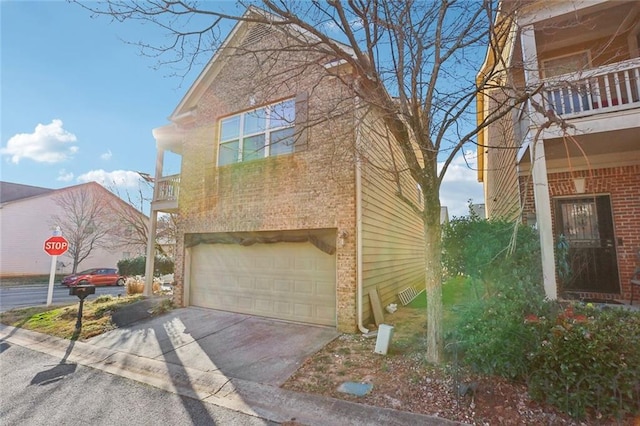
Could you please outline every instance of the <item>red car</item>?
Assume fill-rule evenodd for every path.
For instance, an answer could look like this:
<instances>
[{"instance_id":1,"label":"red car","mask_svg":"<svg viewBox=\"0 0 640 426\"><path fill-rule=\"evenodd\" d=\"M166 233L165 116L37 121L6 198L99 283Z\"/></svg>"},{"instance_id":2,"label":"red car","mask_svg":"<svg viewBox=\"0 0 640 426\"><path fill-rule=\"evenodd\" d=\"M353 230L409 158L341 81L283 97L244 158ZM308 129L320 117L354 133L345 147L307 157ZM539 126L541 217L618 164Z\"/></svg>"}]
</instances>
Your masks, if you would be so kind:
<instances>
[{"instance_id":1,"label":"red car","mask_svg":"<svg viewBox=\"0 0 640 426\"><path fill-rule=\"evenodd\" d=\"M113 285L121 286L125 284L125 278L119 275L116 268L93 268L78 273L66 276L63 278L61 284L70 287L74 287L78 285L108 286Z\"/></svg>"}]
</instances>

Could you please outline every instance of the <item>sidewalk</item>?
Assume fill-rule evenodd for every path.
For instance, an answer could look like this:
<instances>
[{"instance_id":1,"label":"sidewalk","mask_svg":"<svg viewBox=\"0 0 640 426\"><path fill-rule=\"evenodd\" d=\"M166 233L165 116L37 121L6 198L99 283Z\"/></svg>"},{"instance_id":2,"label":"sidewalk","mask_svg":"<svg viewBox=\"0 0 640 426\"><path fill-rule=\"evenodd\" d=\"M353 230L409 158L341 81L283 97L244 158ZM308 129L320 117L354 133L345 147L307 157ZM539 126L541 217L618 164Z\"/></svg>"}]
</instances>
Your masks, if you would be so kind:
<instances>
[{"instance_id":1,"label":"sidewalk","mask_svg":"<svg viewBox=\"0 0 640 426\"><path fill-rule=\"evenodd\" d=\"M80 364L134 380L171 392L262 418L273 422L303 425L450 425L458 423L434 417L359 404L321 396L294 392L282 389L278 386L225 375L220 369L214 369L199 362L179 363L169 362L170 358L158 355L157 351L142 347L131 340L131 336L145 335L151 330L167 326L171 316L163 316L145 322L144 310L139 310L141 322L129 322L117 331L118 339L107 339L108 345L104 345L105 340L71 341L0 324L0 340L5 342L48 354L60 358L63 362ZM201 354L189 353L195 351L209 351L209 345L186 344L173 349L184 359L194 359ZM189 315L215 316L216 311L202 310L193 312L185 311ZM227 328L234 325L229 322L248 321L242 318L225 318ZM192 328L189 335L196 333L198 329ZM193 317L194 323L202 318ZM245 328L246 323L235 326Z\"/></svg>"}]
</instances>

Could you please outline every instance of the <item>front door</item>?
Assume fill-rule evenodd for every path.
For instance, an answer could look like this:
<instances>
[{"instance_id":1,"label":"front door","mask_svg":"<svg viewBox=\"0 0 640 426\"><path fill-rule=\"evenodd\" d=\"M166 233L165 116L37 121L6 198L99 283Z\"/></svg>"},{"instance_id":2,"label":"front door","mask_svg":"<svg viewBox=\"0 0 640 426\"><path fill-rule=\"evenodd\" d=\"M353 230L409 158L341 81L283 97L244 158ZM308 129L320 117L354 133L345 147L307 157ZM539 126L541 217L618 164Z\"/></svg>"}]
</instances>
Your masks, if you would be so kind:
<instances>
[{"instance_id":1,"label":"front door","mask_svg":"<svg viewBox=\"0 0 640 426\"><path fill-rule=\"evenodd\" d=\"M585 291L605 293L620 293L619 282L610 197L606 195L556 200L556 226L559 234L564 235L569 245L568 255L569 275L562 284L562 290L567 291Z\"/></svg>"}]
</instances>

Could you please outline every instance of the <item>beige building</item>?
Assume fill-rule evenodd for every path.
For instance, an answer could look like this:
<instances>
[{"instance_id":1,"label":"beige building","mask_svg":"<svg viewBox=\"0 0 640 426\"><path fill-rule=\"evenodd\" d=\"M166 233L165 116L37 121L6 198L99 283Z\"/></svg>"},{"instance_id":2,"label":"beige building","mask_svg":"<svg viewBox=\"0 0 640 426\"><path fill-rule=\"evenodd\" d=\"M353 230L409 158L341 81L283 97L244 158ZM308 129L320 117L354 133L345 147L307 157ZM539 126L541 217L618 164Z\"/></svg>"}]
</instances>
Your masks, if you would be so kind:
<instances>
[{"instance_id":1,"label":"beige building","mask_svg":"<svg viewBox=\"0 0 640 426\"><path fill-rule=\"evenodd\" d=\"M399 189L414 202L420 203L417 186L402 172L396 182L378 166L400 162L400 152L391 152L387 132L375 115L362 107L349 88L351 73L347 66L327 56L308 53L293 46L309 42L302 33L257 23L239 22L168 119L172 122L153 131L158 150L152 218L153 225L159 212L179 213L176 253L176 301L183 306L191 305L335 327L342 331L363 331L373 321L368 293L376 288L383 305L398 301L397 293L409 286L424 284L424 250L422 221L395 195ZM163 176L165 151L181 155L180 175Z\"/></svg>"},{"instance_id":2,"label":"beige building","mask_svg":"<svg viewBox=\"0 0 640 426\"><path fill-rule=\"evenodd\" d=\"M105 220L115 223L119 223L120 218L111 207L120 205L120 211L130 212L131 217L139 217L139 223L145 223L149 220L140 212L134 209L112 193L96 183L92 182L55 190L7 182L0 182L0 277L38 275L49 275L51 266L51 257L44 250L44 241L53 235L56 226L61 226L61 233L72 242L73 229L67 229L55 219L65 216L64 206L60 205L60 198L73 194L91 204L105 206ZM117 262L125 258L134 257L144 254L144 244L127 244L126 226L114 226L109 239L93 249L87 257L78 264L78 271L91 268L117 268ZM69 252L57 257L56 274L68 274L72 272L73 261Z\"/></svg>"},{"instance_id":3,"label":"beige building","mask_svg":"<svg viewBox=\"0 0 640 426\"><path fill-rule=\"evenodd\" d=\"M606 300L629 300L631 295L631 277L639 262L640 240L640 24L640 4L636 1L532 1L515 13L505 10L497 22L511 30L500 42L505 51L499 59L490 51L479 77L497 64L504 72L491 82L499 88L489 89L478 100L480 121L496 107L509 86L518 90L537 91L531 100L487 129L480 137L480 166L479 179L484 185L487 216L522 220L538 228L541 242L545 287L548 296ZM559 250L561 240L568 242L568 251ZM556 270L556 262L565 265Z\"/></svg>"}]
</instances>

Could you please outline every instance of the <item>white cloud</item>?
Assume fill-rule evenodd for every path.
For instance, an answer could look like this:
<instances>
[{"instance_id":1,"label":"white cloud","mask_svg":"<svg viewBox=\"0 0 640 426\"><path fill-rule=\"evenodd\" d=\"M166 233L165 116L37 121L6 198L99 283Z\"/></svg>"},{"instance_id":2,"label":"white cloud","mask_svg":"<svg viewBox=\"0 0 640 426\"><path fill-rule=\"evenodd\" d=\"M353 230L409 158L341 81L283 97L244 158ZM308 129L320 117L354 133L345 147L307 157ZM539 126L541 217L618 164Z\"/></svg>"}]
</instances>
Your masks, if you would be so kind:
<instances>
[{"instance_id":1,"label":"white cloud","mask_svg":"<svg viewBox=\"0 0 640 426\"><path fill-rule=\"evenodd\" d=\"M461 154L456 157L449 166L446 173L441 186L440 195L441 204L448 207L449 215L450 219L455 216L459 217L468 215L469 211L468 204L470 198L474 204L483 203L483 188L481 184L477 182L477 158L475 153L471 151L467 151L463 155ZM439 163L439 171L443 164Z\"/></svg>"},{"instance_id":2,"label":"white cloud","mask_svg":"<svg viewBox=\"0 0 640 426\"><path fill-rule=\"evenodd\" d=\"M112 154L111 150L108 150L108 151L102 154L101 154L100 158L103 160L107 161L111 159L112 158Z\"/></svg>"},{"instance_id":3,"label":"white cloud","mask_svg":"<svg viewBox=\"0 0 640 426\"><path fill-rule=\"evenodd\" d=\"M69 182L73 179L74 175L72 172L68 172L64 169L61 169L58 174L58 176L56 180L64 182Z\"/></svg>"},{"instance_id":4,"label":"white cloud","mask_svg":"<svg viewBox=\"0 0 640 426\"><path fill-rule=\"evenodd\" d=\"M96 182L108 188L116 187L121 188L137 188L142 180L140 176L136 171L120 170L115 170L110 172L100 169L96 170L93 170L78 176L77 181L82 182Z\"/></svg>"},{"instance_id":5,"label":"white cloud","mask_svg":"<svg viewBox=\"0 0 640 426\"><path fill-rule=\"evenodd\" d=\"M10 161L13 163L18 164L22 158L27 159L42 163L56 163L70 159L77 152L79 148L73 144L77 139L75 135L63 129L63 121L54 118L50 124L38 124L33 133L22 133L12 136L8 141L6 147L0 149L0 154L11 156Z\"/></svg>"},{"instance_id":6,"label":"white cloud","mask_svg":"<svg viewBox=\"0 0 640 426\"><path fill-rule=\"evenodd\" d=\"M330 32L338 33L340 29L339 25L334 21L327 21L323 23L322 22L321 26ZM359 18L355 18L349 21L349 25L352 30L357 30L363 28L363 21Z\"/></svg>"}]
</instances>

